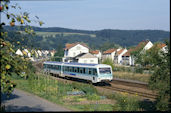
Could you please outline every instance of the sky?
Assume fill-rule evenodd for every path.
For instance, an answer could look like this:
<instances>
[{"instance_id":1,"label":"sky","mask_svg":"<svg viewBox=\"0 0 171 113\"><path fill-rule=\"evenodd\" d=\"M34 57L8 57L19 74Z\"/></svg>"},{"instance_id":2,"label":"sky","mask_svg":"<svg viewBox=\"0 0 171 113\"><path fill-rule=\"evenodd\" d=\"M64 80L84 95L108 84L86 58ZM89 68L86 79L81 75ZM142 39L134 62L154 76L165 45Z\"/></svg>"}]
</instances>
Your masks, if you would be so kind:
<instances>
[{"instance_id":1,"label":"sky","mask_svg":"<svg viewBox=\"0 0 171 113\"><path fill-rule=\"evenodd\" d=\"M40 0L32 1L26 0L27 1L22 0L24 1L11 1L11 5L12 4L18 3L20 7L21 5L22 11L26 11L30 13L30 16L38 16L45 24L41 27L59 27L76 29L87 30L95 30L110 29L133 30L143 30L147 29L156 30L161 30L170 31L170 1L168 0L50 0L52 1L44 0ZM2 16L2 21L6 21L6 17ZM39 25L34 23L30 25L37 26Z\"/></svg>"}]
</instances>

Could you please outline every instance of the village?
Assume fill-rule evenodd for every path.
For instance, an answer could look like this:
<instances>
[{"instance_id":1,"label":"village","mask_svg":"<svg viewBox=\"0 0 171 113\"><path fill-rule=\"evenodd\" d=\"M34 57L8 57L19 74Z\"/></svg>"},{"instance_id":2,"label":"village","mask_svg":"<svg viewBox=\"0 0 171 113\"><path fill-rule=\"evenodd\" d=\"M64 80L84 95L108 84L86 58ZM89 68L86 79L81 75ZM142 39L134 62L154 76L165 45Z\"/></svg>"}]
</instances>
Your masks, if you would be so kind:
<instances>
[{"instance_id":1,"label":"village","mask_svg":"<svg viewBox=\"0 0 171 113\"><path fill-rule=\"evenodd\" d=\"M66 43L64 50L64 55L61 59L62 62L74 62L92 64L99 64L103 61L108 58L112 60L113 64L123 65L130 66L134 66L135 64L135 60L133 56L132 57L131 52L138 50L140 48L144 48L141 50L147 51L145 50L150 50L150 48L152 48L154 44L150 41L148 40L146 40L141 42L134 48L126 49L128 48L112 48L102 52L103 51L97 50L91 50L86 44L81 42L71 43ZM32 61L38 61L44 59L48 59L54 57L56 51L54 50L33 50L25 49L21 50L19 48L16 52L16 54L27 58L31 60ZM162 51L166 52L166 44L162 43L157 43L157 47L159 47Z\"/></svg>"}]
</instances>

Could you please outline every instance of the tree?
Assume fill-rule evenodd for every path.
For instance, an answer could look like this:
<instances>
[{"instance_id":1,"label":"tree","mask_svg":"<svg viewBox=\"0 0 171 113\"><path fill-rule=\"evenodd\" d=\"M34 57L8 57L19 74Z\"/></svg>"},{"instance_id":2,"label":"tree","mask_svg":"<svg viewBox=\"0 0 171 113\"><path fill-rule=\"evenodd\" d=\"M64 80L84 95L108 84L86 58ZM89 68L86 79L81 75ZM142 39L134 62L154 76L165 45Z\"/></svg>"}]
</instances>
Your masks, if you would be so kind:
<instances>
[{"instance_id":1,"label":"tree","mask_svg":"<svg viewBox=\"0 0 171 113\"><path fill-rule=\"evenodd\" d=\"M144 68L148 66L151 71L153 72L150 78L149 83L149 87L153 90L157 90L158 92L158 96L156 102L156 110L159 110L164 111L169 110L170 92L170 43L169 41L165 41L165 43L167 46L167 52L162 51L157 45L158 44L154 44L153 47L148 50L147 50L142 54L138 54L141 55L136 58L138 58L137 60L140 65ZM136 53L137 52L133 53L136 54Z\"/></svg>"},{"instance_id":2,"label":"tree","mask_svg":"<svg viewBox=\"0 0 171 113\"><path fill-rule=\"evenodd\" d=\"M16 55L14 50L15 48L15 46L8 41L6 40L8 36L8 31L4 30L3 27L3 26L7 24L5 22L1 22L0 25L0 31L1 33L0 42L1 52L0 50L1 67L0 71L1 75L0 74L1 82L1 92L3 93L7 93L8 95L12 92L16 85L16 84L11 81L11 75L14 73L22 77L26 77L29 73L30 72L28 66L30 65L28 59L25 58L20 56ZM9 21L11 27L16 26L14 25L19 24L18 28L19 28L24 32L28 34L33 35L35 34L33 30L29 25L29 23L33 22L29 18L29 13L25 12L18 14L11 13L9 12L9 8L16 9L21 9L21 7L17 5L19 4L11 5L9 0L2 0L0 4L0 13L6 15L6 16ZM39 20L37 16L36 18L37 18L36 22L40 23L38 24L41 25L44 23L41 21L37 21ZM18 40L17 44L21 44ZM24 30L23 31L23 26L25 26Z\"/></svg>"},{"instance_id":3,"label":"tree","mask_svg":"<svg viewBox=\"0 0 171 113\"><path fill-rule=\"evenodd\" d=\"M158 94L156 106L157 110L165 111L170 109L169 105L170 97L170 42L166 41L167 48L167 52L166 53L160 50L157 46L153 47L151 51L148 51L146 58L150 61L149 64L151 64L151 70L155 71L154 72L150 78L149 83L150 88L158 91Z\"/></svg>"}]
</instances>

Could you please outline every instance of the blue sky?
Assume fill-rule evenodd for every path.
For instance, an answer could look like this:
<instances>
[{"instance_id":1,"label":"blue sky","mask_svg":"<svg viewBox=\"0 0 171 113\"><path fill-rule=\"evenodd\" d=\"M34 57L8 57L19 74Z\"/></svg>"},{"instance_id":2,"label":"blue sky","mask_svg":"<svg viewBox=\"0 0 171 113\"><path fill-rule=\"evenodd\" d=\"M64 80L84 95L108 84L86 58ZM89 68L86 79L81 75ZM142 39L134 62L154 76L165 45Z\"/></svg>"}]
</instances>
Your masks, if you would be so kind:
<instances>
[{"instance_id":1,"label":"blue sky","mask_svg":"<svg viewBox=\"0 0 171 113\"><path fill-rule=\"evenodd\" d=\"M10 3L18 3L21 7L23 11L26 11L30 13L30 16L34 16L37 15L45 24L41 27L60 27L77 29L88 30L114 29L131 30L141 30L148 29L163 30L170 31L170 1L168 0L64 0L44 1L40 1L36 0L38 1L13 1ZM2 17L2 21L6 21L5 18ZM30 25L38 26L34 23Z\"/></svg>"}]
</instances>

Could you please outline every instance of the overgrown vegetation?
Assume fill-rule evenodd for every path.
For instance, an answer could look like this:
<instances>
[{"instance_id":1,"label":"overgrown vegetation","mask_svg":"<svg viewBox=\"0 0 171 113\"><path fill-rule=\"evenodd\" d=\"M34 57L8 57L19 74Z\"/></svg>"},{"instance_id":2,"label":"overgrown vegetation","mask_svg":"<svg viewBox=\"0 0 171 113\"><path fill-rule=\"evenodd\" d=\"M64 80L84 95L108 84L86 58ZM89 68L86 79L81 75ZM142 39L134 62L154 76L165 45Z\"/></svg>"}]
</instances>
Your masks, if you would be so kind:
<instances>
[{"instance_id":1,"label":"overgrown vegetation","mask_svg":"<svg viewBox=\"0 0 171 113\"><path fill-rule=\"evenodd\" d=\"M114 65L112 59L108 58L104 59L102 62L102 64L106 64L111 66L113 71L114 69Z\"/></svg>"}]
</instances>

